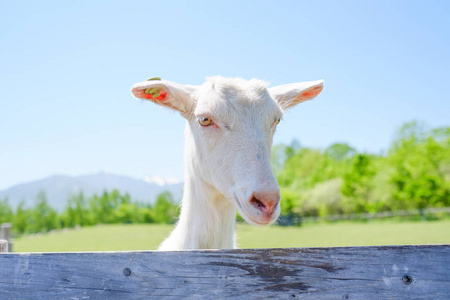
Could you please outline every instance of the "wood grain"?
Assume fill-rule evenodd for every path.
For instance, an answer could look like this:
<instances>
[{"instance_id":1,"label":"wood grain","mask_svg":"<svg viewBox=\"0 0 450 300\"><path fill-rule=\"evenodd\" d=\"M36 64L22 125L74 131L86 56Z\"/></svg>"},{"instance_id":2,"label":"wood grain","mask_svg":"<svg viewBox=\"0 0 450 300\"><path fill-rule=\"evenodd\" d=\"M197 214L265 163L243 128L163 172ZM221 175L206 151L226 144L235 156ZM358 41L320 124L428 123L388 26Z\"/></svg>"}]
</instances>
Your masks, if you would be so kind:
<instances>
[{"instance_id":1,"label":"wood grain","mask_svg":"<svg viewBox=\"0 0 450 300\"><path fill-rule=\"evenodd\" d=\"M107 252L85 253L30 253L18 254L0 253L0 299L200 299L450 299L450 245L411 246L271 249L256 249L172 252Z\"/></svg>"}]
</instances>

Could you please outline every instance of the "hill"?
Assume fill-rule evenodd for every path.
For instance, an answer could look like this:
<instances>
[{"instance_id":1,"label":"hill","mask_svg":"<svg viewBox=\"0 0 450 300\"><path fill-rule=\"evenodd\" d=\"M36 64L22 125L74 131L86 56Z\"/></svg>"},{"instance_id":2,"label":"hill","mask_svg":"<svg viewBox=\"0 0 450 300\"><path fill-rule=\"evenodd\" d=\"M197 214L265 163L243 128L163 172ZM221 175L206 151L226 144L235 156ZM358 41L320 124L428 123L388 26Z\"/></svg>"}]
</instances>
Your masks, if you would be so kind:
<instances>
[{"instance_id":1,"label":"hill","mask_svg":"<svg viewBox=\"0 0 450 300\"><path fill-rule=\"evenodd\" d=\"M103 173L97 174L75 176L55 175L39 180L17 185L0 192L0 199L8 198L11 206L15 208L23 200L27 206L32 206L34 200L39 191L45 190L49 205L59 211L63 210L68 196L82 192L87 198L96 194L100 194L104 191L111 191L116 188L122 194L128 193L133 201L152 203L156 200L156 196L163 191L167 191L171 192L177 201L181 200L182 190L182 183L176 183L152 182L136 179L129 177Z\"/></svg>"}]
</instances>

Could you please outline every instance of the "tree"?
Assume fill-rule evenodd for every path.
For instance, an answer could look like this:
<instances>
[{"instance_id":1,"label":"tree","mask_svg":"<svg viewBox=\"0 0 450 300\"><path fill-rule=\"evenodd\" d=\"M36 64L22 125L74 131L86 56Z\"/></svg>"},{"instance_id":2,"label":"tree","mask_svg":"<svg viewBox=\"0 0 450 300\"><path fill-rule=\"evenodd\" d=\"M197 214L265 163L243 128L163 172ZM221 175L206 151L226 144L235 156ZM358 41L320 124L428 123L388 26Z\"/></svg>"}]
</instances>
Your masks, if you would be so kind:
<instances>
[{"instance_id":1,"label":"tree","mask_svg":"<svg viewBox=\"0 0 450 300\"><path fill-rule=\"evenodd\" d=\"M0 200L0 223L12 222L13 216L13 212L10 205L9 206L9 202L7 198Z\"/></svg>"},{"instance_id":2,"label":"tree","mask_svg":"<svg viewBox=\"0 0 450 300\"><path fill-rule=\"evenodd\" d=\"M29 231L31 215L31 211L30 210L25 208L25 205L23 201L21 201L18 206L14 215L13 220L13 230L18 233L25 233Z\"/></svg>"},{"instance_id":3,"label":"tree","mask_svg":"<svg viewBox=\"0 0 450 300\"><path fill-rule=\"evenodd\" d=\"M46 195L44 191L40 191L36 197L35 205L31 212L31 216L30 229L31 232L46 232L50 230L55 229L59 227L58 216L57 212L49 206Z\"/></svg>"},{"instance_id":4,"label":"tree","mask_svg":"<svg viewBox=\"0 0 450 300\"><path fill-rule=\"evenodd\" d=\"M174 202L173 197L171 193L166 191L158 195L156 202L153 209L154 213L154 219L156 223L162 223L171 224L175 222L178 215L178 206Z\"/></svg>"},{"instance_id":5,"label":"tree","mask_svg":"<svg viewBox=\"0 0 450 300\"><path fill-rule=\"evenodd\" d=\"M450 185L449 181L450 165L450 151L446 141L439 143L430 135L425 139L421 136L420 140L416 135L412 134L407 137L395 142L395 146L391 149L389 159L394 168L390 180L394 187L392 194L393 202L394 207L398 209L422 209L427 207L446 206L450 205Z\"/></svg>"},{"instance_id":6,"label":"tree","mask_svg":"<svg viewBox=\"0 0 450 300\"><path fill-rule=\"evenodd\" d=\"M275 174L277 174L282 171L285 167L286 162L299 151L300 147L300 143L298 140L294 139L291 143L292 144L288 145L280 144L273 147L272 151L271 164Z\"/></svg>"},{"instance_id":7,"label":"tree","mask_svg":"<svg viewBox=\"0 0 450 300\"><path fill-rule=\"evenodd\" d=\"M282 214L287 215L297 212L296 209L300 205L301 201L301 195L298 191L290 189L291 188L285 187L281 187L281 190L282 200L280 204Z\"/></svg>"},{"instance_id":8,"label":"tree","mask_svg":"<svg viewBox=\"0 0 450 300\"><path fill-rule=\"evenodd\" d=\"M341 189L341 191L344 197L343 202L343 207L344 211L358 213L368 211L368 203L369 195L373 187L372 180L376 173L373 162L373 157L366 154L357 154L354 159L351 167L343 176L343 183Z\"/></svg>"},{"instance_id":9,"label":"tree","mask_svg":"<svg viewBox=\"0 0 450 300\"><path fill-rule=\"evenodd\" d=\"M139 223L143 219L139 213L139 208L136 203L124 202L120 204L115 213L117 222L124 223Z\"/></svg>"},{"instance_id":10,"label":"tree","mask_svg":"<svg viewBox=\"0 0 450 300\"><path fill-rule=\"evenodd\" d=\"M84 196L82 192L77 195L71 195L67 200L67 207L63 214L63 221L65 227L74 227L77 225L83 226L90 225L89 214Z\"/></svg>"},{"instance_id":11,"label":"tree","mask_svg":"<svg viewBox=\"0 0 450 300\"><path fill-rule=\"evenodd\" d=\"M405 146L406 145L411 146L419 144L425 141L428 136L429 136L428 129L425 123L417 121L412 121L404 124L396 131L395 135L394 140L391 146L391 151Z\"/></svg>"},{"instance_id":12,"label":"tree","mask_svg":"<svg viewBox=\"0 0 450 300\"><path fill-rule=\"evenodd\" d=\"M356 150L346 143L335 143L328 147L325 151L324 154L332 159L339 161L343 161L349 159L350 159L356 154Z\"/></svg>"},{"instance_id":13,"label":"tree","mask_svg":"<svg viewBox=\"0 0 450 300\"><path fill-rule=\"evenodd\" d=\"M105 190L101 196L94 195L89 201L90 213L90 220L92 224L103 223L114 223L117 221L115 212L122 201L120 193L116 190L109 192Z\"/></svg>"}]
</instances>

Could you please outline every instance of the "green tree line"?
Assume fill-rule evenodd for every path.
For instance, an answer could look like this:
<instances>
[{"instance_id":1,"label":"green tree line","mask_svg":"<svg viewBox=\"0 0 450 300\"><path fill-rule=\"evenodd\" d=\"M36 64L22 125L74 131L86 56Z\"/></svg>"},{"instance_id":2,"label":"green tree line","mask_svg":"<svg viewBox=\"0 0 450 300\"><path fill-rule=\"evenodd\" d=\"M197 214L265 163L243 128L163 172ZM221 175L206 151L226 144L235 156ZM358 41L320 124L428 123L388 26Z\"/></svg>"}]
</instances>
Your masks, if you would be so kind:
<instances>
[{"instance_id":1,"label":"green tree line","mask_svg":"<svg viewBox=\"0 0 450 300\"><path fill-rule=\"evenodd\" d=\"M118 223L165 223L170 224L175 222L178 216L179 210L170 192L164 192L158 195L156 201L153 205L133 202L128 194L121 194L116 189L110 192L104 191L102 195L95 195L86 199L82 193L68 197L65 209L61 212L58 212L49 205L46 195L44 191L39 192L35 200L33 207L27 208L22 201L15 211L10 206L7 199L0 200L0 223L11 222L14 224L13 229L16 234L29 233L46 232L54 229L69 228L77 226L84 226L93 225L101 223L105 224Z\"/></svg>"},{"instance_id":2,"label":"green tree line","mask_svg":"<svg viewBox=\"0 0 450 300\"><path fill-rule=\"evenodd\" d=\"M283 214L298 213L304 216L326 216L331 214L377 212L395 210L422 209L432 207L450 207L450 127L429 129L422 123L414 121L404 124L396 133L393 141L385 154L358 153L354 148L347 144L337 143L323 150L300 147L299 143L295 142L290 145L279 145L274 147L272 161L281 189L282 197L282 210Z\"/></svg>"}]
</instances>

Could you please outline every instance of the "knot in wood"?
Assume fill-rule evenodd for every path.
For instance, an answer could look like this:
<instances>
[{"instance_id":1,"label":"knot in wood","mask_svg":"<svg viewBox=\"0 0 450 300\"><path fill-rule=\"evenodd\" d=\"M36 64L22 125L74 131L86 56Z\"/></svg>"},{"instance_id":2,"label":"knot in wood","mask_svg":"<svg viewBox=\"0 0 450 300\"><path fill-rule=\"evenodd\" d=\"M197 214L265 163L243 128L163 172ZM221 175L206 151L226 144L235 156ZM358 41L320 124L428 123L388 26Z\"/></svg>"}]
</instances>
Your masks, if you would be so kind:
<instances>
[{"instance_id":1,"label":"knot in wood","mask_svg":"<svg viewBox=\"0 0 450 300\"><path fill-rule=\"evenodd\" d=\"M130 276L132 272L130 268L124 268L123 273L125 276Z\"/></svg>"},{"instance_id":2,"label":"knot in wood","mask_svg":"<svg viewBox=\"0 0 450 300\"><path fill-rule=\"evenodd\" d=\"M408 275L404 275L402 279L403 283L407 285L411 284L413 282L413 278L412 277Z\"/></svg>"}]
</instances>

